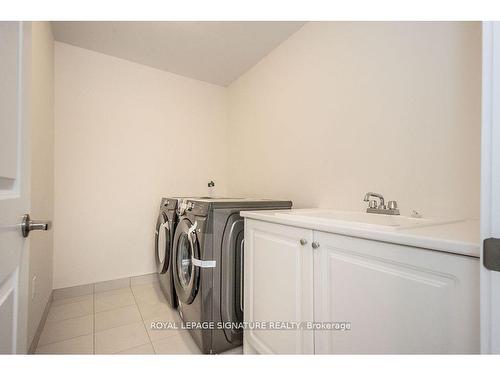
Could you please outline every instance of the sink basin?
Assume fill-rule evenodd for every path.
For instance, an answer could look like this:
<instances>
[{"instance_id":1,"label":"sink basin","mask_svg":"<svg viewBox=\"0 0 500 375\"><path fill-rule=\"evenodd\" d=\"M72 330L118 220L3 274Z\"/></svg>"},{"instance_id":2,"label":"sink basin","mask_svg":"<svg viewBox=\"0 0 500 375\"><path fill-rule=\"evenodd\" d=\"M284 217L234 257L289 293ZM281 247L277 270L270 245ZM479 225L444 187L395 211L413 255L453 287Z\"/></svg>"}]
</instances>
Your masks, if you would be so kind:
<instances>
[{"instance_id":1,"label":"sink basin","mask_svg":"<svg viewBox=\"0 0 500 375\"><path fill-rule=\"evenodd\" d=\"M398 230L445 224L463 221L459 219L444 219L422 218L416 218L398 215L371 214L371 213L317 209L297 209L292 211L276 212L275 216L292 220L298 220L307 222L311 222L329 225L358 226L362 226L367 228L387 230Z\"/></svg>"}]
</instances>

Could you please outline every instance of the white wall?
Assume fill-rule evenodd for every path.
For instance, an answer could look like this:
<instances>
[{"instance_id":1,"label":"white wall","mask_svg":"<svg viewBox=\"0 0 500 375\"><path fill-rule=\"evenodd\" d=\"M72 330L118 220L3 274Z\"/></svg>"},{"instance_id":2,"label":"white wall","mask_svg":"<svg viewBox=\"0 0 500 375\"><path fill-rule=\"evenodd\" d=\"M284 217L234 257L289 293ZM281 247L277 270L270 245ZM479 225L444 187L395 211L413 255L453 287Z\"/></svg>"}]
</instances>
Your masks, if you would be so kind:
<instances>
[{"instance_id":1,"label":"white wall","mask_svg":"<svg viewBox=\"0 0 500 375\"><path fill-rule=\"evenodd\" d=\"M54 194L54 43L50 23L46 22L33 22L31 26L32 38L31 63L32 67L31 76L31 170L31 218L53 220ZM53 249L53 231L46 232L35 232L29 235L29 274L28 333L28 345L32 341L52 291ZM36 277L35 284L31 281Z\"/></svg>"},{"instance_id":2,"label":"white wall","mask_svg":"<svg viewBox=\"0 0 500 375\"><path fill-rule=\"evenodd\" d=\"M314 22L307 24L229 87L229 190L232 195L278 197L292 199L296 207L326 207L361 210L366 206L362 199L366 191L382 192L386 198L397 200L404 214L418 208L424 215L479 217L480 96L481 80L481 23L458 23Z\"/></svg>"},{"instance_id":3,"label":"white wall","mask_svg":"<svg viewBox=\"0 0 500 375\"><path fill-rule=\"evenodd\" d=\"M323 207L364 210L363 194L369 190L383 193L387 198L397 200L404 215L417 208L426 216L479 217L479 172L481 33L480 23L420 23L315 22L307 24L226 89L61 43L56 43L55 230L54 288L58 288L154 272L153 233L160 197L171 195L206 195L206 180L215 179L218 195L251 196L292 199L296 207Z\"/></svg>"},{"instance_id":4,"label":"white wall","mask_svg":"<svg viewBox=\"0 0 500 375\"><path fill-rule=\"evenodd\" d=\"M226 128L226 89L69 45L56 42L55 49L56 122L55 147L55 223L54 288L59 288L154 272L153 242L154 228L161 197L185 194L207 195L207 180L215 180L218 194L224 194L226 182L225 163Z\"/></svg>"}]
</instances>

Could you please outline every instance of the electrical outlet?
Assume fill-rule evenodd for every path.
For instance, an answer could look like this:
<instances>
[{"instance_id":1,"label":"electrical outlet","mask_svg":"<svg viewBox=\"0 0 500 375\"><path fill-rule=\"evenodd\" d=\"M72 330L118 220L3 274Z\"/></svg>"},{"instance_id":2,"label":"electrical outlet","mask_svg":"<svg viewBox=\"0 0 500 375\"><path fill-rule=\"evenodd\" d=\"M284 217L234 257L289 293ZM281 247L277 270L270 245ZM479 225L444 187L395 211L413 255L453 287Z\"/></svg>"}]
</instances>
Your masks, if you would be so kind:
<instances>
[{"instance_id":1,"label":"electrical outlet","mask_svg":"<svg viewBox=\"0 0 500 375\"><path fill-rule=\"evenodd\" d=\"M31 294L31 299L33 300L35 298L36 294L36 283L37 277L36 275L32 277Z\"/></svg>"}]
</instances>

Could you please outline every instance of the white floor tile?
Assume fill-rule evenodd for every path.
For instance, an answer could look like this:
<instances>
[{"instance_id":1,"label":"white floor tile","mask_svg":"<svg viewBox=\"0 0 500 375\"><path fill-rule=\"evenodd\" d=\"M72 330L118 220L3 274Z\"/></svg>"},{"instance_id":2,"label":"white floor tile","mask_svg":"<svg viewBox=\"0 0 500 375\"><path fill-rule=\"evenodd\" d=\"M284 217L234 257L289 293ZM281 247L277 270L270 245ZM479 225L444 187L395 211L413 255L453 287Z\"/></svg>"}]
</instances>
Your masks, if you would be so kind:
<instances>
[{"instance_id":1,"label":"white floor tile","mask_svg":"<svg viewBox=\"0 0 500 375\"><path fill-rule=\"evenodd\" d=\"M158 284L143 284L141 285L132 287L132 290L137 303L140 304L154 304L159 303L166 302L166 299L163 293Z\"/></svg>"},{"instance_id":2,"label":"white floor tile","mask_svg":"<svg viewBox=\"0 0 500 375\"><path fill-rule=\"evenodd\" d=\"M95 350L96 354L110 354L115 353L136 347L150 342L149 338L142 322L141 322L131 324L109 329L104 331L98 332L95 335Z\"/></svg>"},{"instance_id":3,"label":"white floor tile","mask_svg":"<svg viewBox=\"0 0 500 375\"><path fill-rule=\"evenodd\" d=\"M69 298L81 296L91 294L93 293L93 284L89 284L85 285L77 286L66 288L58 289L54 290L53 295L54 300Z\"/></svg>"},{"instance_id":4,"label":"white floor tile","mask_svg":"<svg viewBox=\"0 0 500 375\"><path fill-rule=\"evenodd\" d=\"M182 322L178 312L169 306L157 282L156 273L128 279L115 280L96 284L95 288L91 285L62 289L54 293L56 297L52 303L46 323L41 335L36 354L115 354L202 354L189 332L182 330L152 328L151 322ZM242 354L241 348L236 348L221 354Z\"/></svg>"},{"instance_id":5,"label":"white floor tile","mask_svg":"<svg viewBox=\"0 0 500 375\"><path fill-rule=\"evenodd\" d=\"M93 354L93 335L89 334L62 341L55 343L39 346L36 351L36 354Z\"/></svg>"},{"instance_id":6,"label":"white floor tile","mask_svg":"<svg viewBox=\"0 0 500 375\"><path fill-rule=\"evenodd\" d=\"M156 354L201 354L200 350L194 341L191 337L189 332L184 331L175 335L166 338L162 340L157 341L153 341L153 346Z\"/></svg>"},{"instance_id":7,"label":"white floor tile","mask_svg":"<svg viewBox=\"0 0 500 375\"><path fill-rule=\"evenodd\" d=\"M148 274L139 276L132 277L130 278L131 284L131 286L145 284L149 284L158 283L159 281L157 272L152 274Z\"/></svg>"},{"instance_id":8,"label":"white floor tile","mask_svg":"<svg viewBox=\"0 0 500 375\"><path fill-rule=\"evenodd\" d=\"M147 283L131 284L131 286L130 286L133 291L147 289L152 288L156 288L161 291L159 282L155 282L153 283Z\"/></svg>"},{"instance_id":9,"label":"white floor tile","mask_svg":"<svg viewBox=\"0 0 500 375\"><path fill-rule=\"evenodd\" d=\"M51 306L47 318L47 322L52 322L57 321L93 314L93 303L92 299L87 299L82 301L64 304Z\"/></svg>"},{"instance_id":10,"label":"white floor tile","mask_svg":"<svg viewBox=\"0 0 500 375\"><path fill-rule=\"evenodd\" d=\"M93 294L89 294L85 295L67 298L54 300L52 301L51 306L58 306L66 304L71 304L71 303L87 301L93 302Z\"/></svg>"},{"instance_id":11,"label":"white floor tile","mask_svg":"<svg viewBox=\"0 0 500 375\"><path fill-rule=\"evenodd\" d=\"M110 290L121 289L130 287L130 278L121 278L123 279L119 279L107 281L96 283L94 285L94 291L95 293L102 292Z\"/></svg>"},{"instance_id":12,"label":"white floor tile","mask_svg":"<svg viewBox=\"0 0 500 375\"><path fill-rule=\"evenodd\" d=\"M47 322L42 331L38 345L42 346L51 343L53 343L65 340L79 336L86 335L93 333L93 315L88 315L80 317L54 322Z\"/></svg>"},{"instance_id":13,"label":"white floor tile","mask_svg":"<svg viewBox=\"0 0 500 375\"><path fill-rule=\"evenodd\" d=\"M181 320L180 316L176 310L170 309L169 311L160 316L144 320L145 326L149 336L152 341L158 341L165 338L169 337L175 334L180 332L179 330L169 329L162 329L162 324L157 323L166 323L171 322L175 323L180 324Z\"/></svg>"},{"instance_id":14,"label":"white floor tile","mask_svg":"<svg viewBox=\"0 0 500 375\"><path fill-rule=\"evenodd\" d=\"M104 292L94 294L95 308L96 313L109 310L117 309L117 308L135 304L135 299L130 288L126 288L122 289L112 290Z\"/></svg>"},{"instance_id":15,"label":"white floor tile","mask_svg":"<svg viewBox=\"0 0 500 375\"><path fill-rule=\"evenodd\" d=\"M145 304L139 303L138 306L140 310L142 316L144 320L150 319L156 317L163 316L169 313L171 309L167 303L167 301L153 304Z\"/></svg>"},{"instance_id":16,"label":"white floor tile","mask_svg":"<svg viewBox=\"0 0 500 375\"><path fill-rule=\"evenodd\" d=\"M115 354L130 355L140 354L145 355L154 355L155 353L152 344L148 343L140 346L129 349L119 352Z\"/></svg>"},{"instance_id":17,"label":"white floor tile","mask_svg":"<svg viewBox=\"0 0 500 375\"><path fill-rule=\"evenodd\" d=\"M110 310L98 313L95 314L95 331L97 332L120 326L129 324L137 322L142 322L142 318L138 309L136 305L129 305L121 308Z\"/></svg>"},{"instance_id":18,"label":"white floor tile","mask_svg":"<svg viewBox=\"0 0 500 375\"><path fill-rule=\"evenodd\" d=\"M97 297L101 297L115 295L125 293L132 292L131 288L129 287L124 287L126 288L113 289L105 291L98 292L94 293L94 296Z\"/></svg>"}]
</instances>

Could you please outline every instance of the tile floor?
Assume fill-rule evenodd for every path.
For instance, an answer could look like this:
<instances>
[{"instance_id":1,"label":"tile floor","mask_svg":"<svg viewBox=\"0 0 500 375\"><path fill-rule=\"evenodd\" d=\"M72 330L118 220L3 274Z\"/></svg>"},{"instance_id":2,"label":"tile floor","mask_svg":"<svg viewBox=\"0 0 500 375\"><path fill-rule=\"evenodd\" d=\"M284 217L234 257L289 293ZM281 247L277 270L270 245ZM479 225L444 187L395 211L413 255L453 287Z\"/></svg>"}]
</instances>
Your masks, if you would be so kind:
<instances>
[{"instance_id":1,"label":"tile floor","mask_svg":"<svg viewBox=\"0 0 500 375\"><path fill-rule=\"evenodd\" d=\"M173 330L152 330L149 325L153 321L172 322L181 320L177 312L168 306L157 281L156 275L145 275L137 277L115 280L107 282L64 289L54 291L54 298L38 343L36 354L200 354L199 349L187 331ZM232 353L241 352L241 348Z\"/></svg>"}]
</instances>

